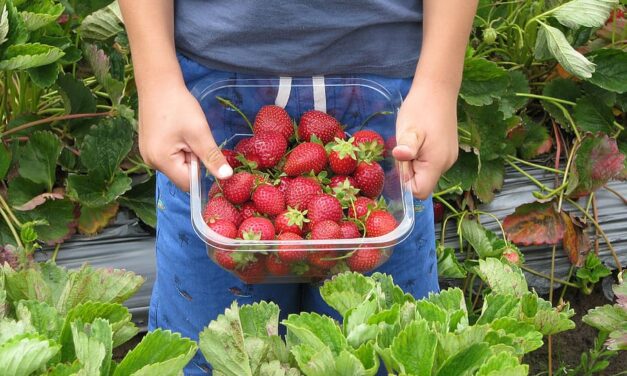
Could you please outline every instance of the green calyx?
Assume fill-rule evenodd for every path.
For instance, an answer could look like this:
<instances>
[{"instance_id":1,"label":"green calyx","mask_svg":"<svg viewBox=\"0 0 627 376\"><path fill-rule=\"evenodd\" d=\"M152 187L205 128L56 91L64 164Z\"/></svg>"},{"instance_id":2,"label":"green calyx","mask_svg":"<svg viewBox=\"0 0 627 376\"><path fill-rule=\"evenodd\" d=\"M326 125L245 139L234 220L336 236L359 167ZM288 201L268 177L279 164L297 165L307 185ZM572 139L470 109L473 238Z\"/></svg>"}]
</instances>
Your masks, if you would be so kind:
<instances>
[{"instance_id":1,"label":"green calyx","mask_svg":"<svg viewBox=\"0 0 627 376\"><path fill-rule=\"evenodd\" d=\"M349 157L352 159L357 160L357 153L359 152L359 148L353 144L355 138L351 138L348 140L343 140L339 138L335 138L335 143L331 147L331 151L334 151L338 153L338 158L343 159Z\"/></svg>"},{"instance_id":2,"label":"green calyx","mask_svg":"<svg viewBox=\"0 0 627 376\"><path fill-rule=\"evenodd\" d=\"M236 269L240 269L243 268L250 263L257 261L257 259L252 252L233 252L230 256L237 265Z\"/></svg>"},{"instance_id":3,"label":"green calyx","mask_svg":"<svg viewBox=\"0 0 627 376\"><path fill-rule=\"evenodd\" d=\"M309 222L309 221L310 220L305 217L308 211L307 210L301 211L297 209L289 207L288 206L288 210L285 216L288 220L288 225L290 226L297 225L301 230L302 228L304 223Z\"/></svg>"},{"instance_id":4,"label":"green calyx","mask_svg":"<svg viewBox=\"0 0 627 376\"><path fill-rule=\"evenodd\" d=\"M261 240L261 234L260 232L256 232L251 230L247 230L242 232L242 239L245 240L252 240L257 241Z\"/></svg>"},{"instance_id":5,"label":"green calyx","mask_svg":"<svg viewBox=\"0 0 627 376\"><path fill-rule=\"evenodd\" d=\"M358 194L360 190L357 188L351 185L348 179L345 179L341 185L332 188L332 192L331 194L339 200L343 208L348 208L355 201Z\"/></svg>"},{"instance_id":6,"label":"green calyx","mask_svg":"<svg viewBox=\"0 0 627 376\"><path fill-rule=\"evenodd\" d=\"M358 161L368 162L369 163L379 161L383 159L384 147L385 146L376 141L371 141L363 142L358 145L358 150L357 154L358 158Z\"/></svg>"}]
</instances>

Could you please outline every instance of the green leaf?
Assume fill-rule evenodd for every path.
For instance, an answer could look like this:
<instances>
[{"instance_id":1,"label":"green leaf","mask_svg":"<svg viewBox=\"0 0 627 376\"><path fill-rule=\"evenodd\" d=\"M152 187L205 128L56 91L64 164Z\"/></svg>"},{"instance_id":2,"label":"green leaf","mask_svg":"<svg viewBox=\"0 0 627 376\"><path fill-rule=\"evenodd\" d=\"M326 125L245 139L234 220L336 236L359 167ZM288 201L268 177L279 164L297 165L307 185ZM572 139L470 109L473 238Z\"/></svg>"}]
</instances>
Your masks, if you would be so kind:
<instances>
[{"instance_id":1,"label":"green leaf","mask_svg":"<svg viewBox=\"0 0 627 376\"><path fill-rule=\"evenodd\" d=\"M30 268L17 271L12 270L8 265L0 267L4 275L6 293L9 301L15 302L21 300L35 300L47 302L51 303L51 292L50 288L46 283L41 273L34 269Z\"/></svg>"},{"instance_id":2,"label":"green leaf","mask_svg":"<svg viewBox=\"0 0 627 376\"><path fill-rule=\"evenodd\" d=\"M73 364L58 363L50 368L45 376L75 376L81 369L81 365L77 362L71 363Z\"/></svg>"},{"instance_id":3,"label":"green leaf","mask_svg":"<svg viewBox=\"0 0 627 376\"><path fill-rule=\"evenodd\" d=\"M104 8L98 10L87 16L82 22L77 30L83 39L103 40L103 41L113 37L124 31L120 9L117 1Z\"/></svg>"},{"instance_id":4,"label":"green leaf","mask_svg":"<svg viewBox=\"0 0 627 376\"><path fill-rule=\"evenodd\" d=\"M91 323L84 323L79 319L71 323L72 336L78 362L82 365L82 371L87 375L97 375L108 376L111 365L112 347L112 329L107 320L97 318Z\"/></svg>"},{"instance_id":5,"label":"green leaf","mask_svg":"<svg viewBox=\"0 0 627 376\"><path fill-rule=\"evenodd\" d=\"M482 258L497 256L487 235L486 230L482 225L474 220L464 217L460 227L462 239L468 242L479 256Z\"/></svg>"},{"instance_id":6,"label":"green leaf","mask_svg":"<svg viewBox=\"0 0 627 376\"><path fill-rule=\"evenodd\" d=\"M507 137L510 119L504 120L499 116L494 116L498 110L496 105L486 106L476 107L466 106L467 123L471 134L469 144L480 157L481 163L499 158L512 153L514 150Z\"/></svg>"},{"instance_id":7,"label":"green leaf","mask_svg":"<svg viewBox=\"0 0 627 376\"><path fill-rule=\"evenodd\" d=\"M623 330L627 329L627 310L617 305L606 305L598 307L589 310L585 316L583 316L582 321L588 325L591 326L600 331L612 332L618 330L623 329Z\"/></svg>"},{"instance_id":8,"label":"green leaf","mask_svg":"<svg viewBox=\"0 0 627 376\"><path fill-rule=\"evenodd\" d=\"M472 345L485 342L485 338L490 329L488 325L473 325L455 333L451 332L438 336L438 351L436 354L437 359L436 364L443 364L446 360L451 358L457 354L468 348Z\"/></svg>"},{"instance_id":9,"label":"green leaf","mask_svg":"<svg viewBox=\"0 0 627 376\"><path fill-rule=\"evenodd\" d=\"M156 219L155 190L155 174L150 179L145 182L133 186L131 190L126 193L118 199L120 204L133 210L138 217L145 223L154 228L156 225Z\"/></svg>"},{"instance_id":10,"label":"green leaf","mask_svg":"<svg viewBox=\"0 0 627 376\"><path fill-rule=\"evenodd\" d=\"M340 328L332 318L314 313L304 312L298 315L294 314L290 314L287 319L282 321L282 324L287 327L288 333L287 342L290 346L302 343L317 349L325 346L329 347L333 354L337 355L348 346Z\"/></svg>"},{"instance_id":11,"label":"green leaf","mask_svg":"<svg viewBox=\"0 0 627 376\"><path fill-rule=\"evenodd\" d=\"M102 176L105 180L115 176L120 164L124 159L132 147L133 143L133 130L131 124L124 118L116 117L118 118L105 119L101 121L96 125L90 128L82 143L80 160L90 173L95 173L94 176Z\"/></svg>"},{"instance_id":12,"label":"green leaf","mask_svg":"<svg viewBox=\"0 0 627 376\"><path fill-rule=\"evenodd\" d=\"M346 334L347 341L352 347L357 348L372 339L376 338L378 331L377 325L369 324L369 320L378 310L378 306L376 300L366 300L356 307L347 312L344 318L344 330Z\"/></svg>"},{"instance_id":13,"label":"green leaf","mask_svg":"<svg viewBox=\"0 0 627 376\"><path fill-rule=\"evenodd\" d=\"M508 317L516 318L520 312L520 297L507 294L497 294L491 293L485 296L480 318L476 322L477 325L488 324L499 318Z\"/></svg>"},{"instance_id":14,"label":"green leaf","mask_svg":"<svg viewBox=\"0 0 627 376\"><path fill-rule=\"evenodd\" d=\"M404 292L398 285L394 284L393 277L390 275L377 272L369 276L377 285L378 294L377 298L382 309L387 309L392 307L393 305L397 304L401 305L407 302L414 302L415 300L412 295Z\"/></svg>"},{"instance_id":15,"label":"green leaf","mask_svg":"<svg viewBox=\"0 0 627 376\"><path fill-rule=\"evenodd\" d=\"M341 316L345 316L348 311L357 307L365 300L367 296L373 292L375 285L373 280L358 273L343 273L333 277L332 279L326 281L320 289L321 296L326 303L340 313Z\"/></svg>"},{"instance_id":16,"label":"green leaf","mask_svg":"<svg viewBox=\"0 0 627 376\"><path fill-rule=\"evenodd\" d=\"M318 348L305 344L301 344L292 348L291 351L301 371L308 376L323 376L336 374L335 371L335 361L331 350L327 347L322 347ZM244 376L247 374L239 374Z\"/></svg>"},{"instance_id":17,"label":"green leaf","mask_svg":"<svg viewBox=\"0 0 627 376\"><path fill-rule=\"evenodd\" d=\"M517 357L507 352L499 352L488 359L479 369L476 374L476 376L524 376L528 375L528 365L521 365Z\"/></svg>"},{"instance_id":18,"label":"green leaf","mask_svg":"<svg viewBox=\"0 0 627 376\"><path fill-rule=\"evenodd\" d=\"M179 375L196 352L197 346L195 342L187 338L182 338L180 334L158 329L147 334L138 345L125 356L115 369L112 376L124 376L128 375L139 376L159 375L160 376L174 376Z\"/></svg>"},{"instance_id":19,"label":"green leaf","mask_svg":"<svg viewBox=\"0 0 627 376\"><path fill-rule=\"evenodd\" d=\"M278 335L279 309L279 306L273 303L268 303L263 301L261 302L243 306L240 308L239 313L241 324L244 335L249 337L268 338L268 337Z\"/></svg>"},{"instance_id":20,"label":"green leaf","mask_svg":"<svg viewBox=\"0 0 627 376\"><path fill-rule=\"evenodd\" d=\"M503 113L505 120L512 116L528 102L528 98L521 96L517 96L516 93L530 93L529 83L525 74L519 71L507 71L510 80L509 85L505 94L501 96L499 104L499 111Z\"/></svg>"},{"instance_id":21,"label":"green leaf","mask_svg":"<svg viewBox=\"0 0 627 376\"><path fill-rule=\"evenodd\" d=\"M494 258L487 258L483 260L479 260L479 268L480 276L496 294L512 294L519 297L527 293L528 289L527 283L521 270L515 266L506 264Z\"/></svg>"},{"instance_id":22,"label":"green leaf","mask_svg":"<svg viewBox=\"0 0 627 376\"><path fill-rule=\"evenodd\" d=\"M540 155L549 152L553 146L553 142L545 125L533 121L529 119L525 119L523 123L525 132L523 141L519 147L519 153L522 158L527 160L535 158Z\"/></svg>"},{"instance_id":23,"label":"green leaf","mask_svg":"<svg viewBox=\"0 0 627 376\"><path fill-rule=\"evenodd\" d=\"M252 376L252 371L250 368L250 359L244 345L244 335L239 314L239 308L236 301L234 301L231 308L227 309L207 326L199 335L199 346L202 353L211 365L214 371L227 376Z\"/></svg>"},{"instance_id":24,"label":"green leaf","mask_svg":"<svg viewBox=\"0 0 627 376\"><path fill-rule=\"evenodd\" d=\"M59 350L59 346L52 341L36 335L31 334L16 337L6 342L0 346L0 375L23 376L27 376L38 370L43 368L46 364Z\"/></svg>"},{"instance_id":25,"label":"green leaf","mask_svg":"<svg viewBox=\"0 0 627 376\"><path fill-rule=\"evenodd\" d=\"M527 323L522 323L518 318L506 317L502 317L492 322L490 326L491 330L486 339L491 345L495 345L501 343L511 346L515 349L515 353L520 356L533 351L543 346L542 335L540 332L536 331L534 325ZM497 339L492 334L496 334L502 338ZM495 339L497 341L491 341Z\"/></svg>"},{"instance_id":26,"label":"green leaf","mask_svg":"<svg viewBox=\"0 0 627 376\"><path fill-rule=\"evenodd\" d=\"M604 104L599 98L591 96L585 96L578 99L574 108L573 118L574 118L576 124L581 130L595 133L598 132L603 132L608 134L612 133L614 118L612 111L612 108Z\"/></svg>"},{"instance_id":27,"label":"green leaf","mask_svg":"<svg viewBox=\"0 0 627 376\"><path fill-rule=\"evenodd\" d=\"M104 87L112 101L116 105L120 104L125 86L124 82L114 78L111 72L111 61L104 51L100 49L95 45L86 43L83 50L85 58L90 65L98 82Z\"/></svg>"},{"instance_id":28,"label":"green leaf","mask_svg":"<svg viewBox=\"0 0 627 376\"><path fill-rule=\"evenodd\" d=\"M596 65L596 70L588 81L602 88L618 93L623 93L627 92L627 52L617 49L600 49L592 53L590 58Z\"/></svg>"},{"instance_id":29,"label":"green leaf","mask_svg":"<svg viewBox=\"0 0 627 376\"><path fill-rule=\"evenodd\" d=\"M595 65L589 61L586 57L574 49L560 30L541 22L537 39L539 41L543 41L553 57L562 65L565 70L580 78L590 78L595 69Z\"/></svg>"},{"instance_id":30,"label":"green leaf","mask_svg":"<svg viewBox=\"0 0 627 376\"><path fill-rule=\"evenodd\" d=\"M109 5L113 0L83 0L71 3L75 4L73 8L67 0L61 0L60 2L64 4L68 9L71 13L83 18L96 11Z\"/></svg>"},{"instance_id":31,"label":"green leaf","mask_svg":"<svg viewBox=\"0 0 627 376\"><path fill-rule=\"evenodd\" d=\"M56 164L62 149L62 143L57 136L51 132L47 131L39 131L34 133L29 137L29 141L20 149L19 175L36 183L44 184L50 192L56 179Z\"/></svg>"},{"instance_id":32,"label":"green leaf","mask_svg":"<svg viewBox=\"0 0 627 376\"><path fill-rule=\"evenodd\" d=\"M69 196L83 204L82 205L90 207L101 207L113 202L119 197L131 189L132 179L123 173L116 173L110 182L106 181L99 175L85 175L69 174L67 181L67 185Z\"/></svg>"},{"instance_id":33,"label":"green leaf","mask_svg":"<svg viewBox=\"0 0 627 376\"><path fill-rule=\"evenodd\" d=\"M506 94L510 79L506 70L499 67L496 63L480 58L467 58L464 65L463 79L460 91L460 95L469 105L480 106L492 104L494 100Z\"/></svg>"},{"instance_id":34,"label":"green leaf","mask_svg":"<svg viewBox=\"0 0 627 376\"><path fill-rule=\"evenodd\" d=\"M443 174L438 183L438 190L443 190L452 187L456 185L460 185L461 189L465 191L469 191L477 178L479 173L479 160L477 155L473 153L460 151L458 159L452 167L444 174Z\"/></svg>"},{"instance_id":35,"label":"green leaf","mask_svg":"<svg viewBox=\"0 0 627 376\"><path fill-rule=\"evenodd\" d=\"M91 235L95 235L108 225L111 220L115 217L118 212L119 206L116 202L114 202L102 207L89 207L85 206L81 207L81 212L78 223L78 229L81 234Z\"/></svg>"},{"instance_id":36,"label":"green leaf","mask_svg":"<svg viewBox=\"0 0 627 376\"><path fill-rule=\"evenodd\" d=\"M12 157L11 153L6 147L3 143L0 143L0 180L4 179L6 175L11 164Z\"/></svg>"},{"instance_id":37,"label":"green leaf","mask_svg":"<svg viewBox=\"0 0 627 376\"><path fill-rule=\"evenodd\" d=\"M22 70L47 65L58 61L65 53L59 48L38 43L29 43L27 44L18 44L9 46L6 50L5 55L0 62L0 70Z\"/></svg>"},{"instance_id":38,"label":"green leaf","mask_svg":"<svg viewBox=\"0 0 627 376\"><path fill-rule=\"evenodd\" d=\"M335 360L335 374L340 375L347 375L364 376L366 375L366 371L363 365L359 359L354 355L348 351L344 349Z\"/></svg>"},{"instance_id":39,"label":"green leaf","mask_svg":"<svg viewBox=\"0 0 627 376\"><path fill-rule=\"evenodd\" d=\"M0 56L3 56L9 46L25 43L29 37L29 33L25 26L23 21L15 6L15 1L10 2L3 2L4 6L2 8L7 10L8 32L6 35L4 43L0 43Z\"/></svg>"},{"instance_id":40,"label":"green leaf","mask_svg":"<svg viewBox=\"0 0 627 376\"><path fill-rule=\"evenodd\" d=\"M445 278L465 278L467 273L465 269L462 265L458 260L455 254L455 250L449 247L445 247L441 244L437 244L436 251L438 263L438 276Z\"/></svg>"},{"instance_id":41,"label":"green leaf","mask_svg":"<svg viewBox=\"0 0 627 376\"><path fill-rule=\"evenodd\" d=\"M0 322L0 346L1 346L10 340L18 337L22 337L26 334L35 334L35 330L29 323L22 321L16 321L12 319L2 319Z\"/></svg>"},{"instance_id":42,"label":"green leaf","mask_svg":"<svg viewBox=\"0 0 627 376\"><path fill-rule=\"evenodd\" d=\"M473 375L476 370L483 364L490 354L490 350L487 343L477 343L470 346L464 350L447 359L435 375L442 376L454 375L458 376Z\"/></svg>"},{"instance_id":43,"label":"green leaf","mask_svg":"<svg viewBox=\"0 0 627 376\"><path fill-rule=\"evenodd\" d=\"M353 353L361 362L365 369L366 376L375 376L379 368L380 362L375 350L375 346L373 342L369 342L356 349Z\"/></svg>"},{"instance_id":44,"label":"green leaf","mask_svg":"<svg viewBox=\"0 0 627 376\"><path fill-rule=\"evenodd\" d=\"M57 20L61 15L65 9L63 5L49 0L29 0L26 7L22 9L21 14L24 24L29 31L33 31L41 28Z\"/></svg>"},{"instance_id":45,"label":"green leaf","mask_svg":"<svg viewBox=\"0 0 627 376\"><path fill-rule=\"evenodd\" d=\"M29 324L40 334L45 337L55 340L57 340L61 332L63 321L61 317L55 309L47 303L33 300L22 300L17 304L16 311L16 316L19 320Z\"/></svg>"},{"instance_id":46,"label":"green leaf","mask_svg":"<svg viewBox=\"0 0 627 376\"><path fill-rule=\"evenodd\" d=\"M393 342L391 348L393 356L399 364L401 373L419 375L430 375L434 364L437 339L435 335L428 327L427 321L423 320L418 320L413 322L400 332Z\"/></svg>"},{"instance_id":47,"label":"green leaf","mask_svg":"<svg viewBox=\"0 0 627 376\"><path fill-rule=\"evenodd\" d=\"M479 174L476 181L473 185L473 189L478 198L484 203L489 203L495 198L495 192L501 189L503 185L505 172L504 160L500 158L494 160L482 162L480 168Z\"/></svg>"},{"instance_id":48,"label":"green leaf","mask_svg":"<svg viewBox=\"0 0 627 376\"><path fill-rule=\"evenodd\" d=\"M70 114L87 113L96 113L96 102L92 93L88 88L86 88L82 81L77 79L69 74L63 74L58 77L57 83L61 95L63 99L66 111Z\"/></svg>"},{"instance_id":49,"label":"green leaf","mask_svg":"<svg viewBox=\"0 0 627 376\"><path fill-rule=\"evenodd\" d=\"M589 27L599 27L604 25L610 14L611 9L618 3L618 0L572 0L553 9L552 14L561 24L572 29L582 26Z\"/></svg>"},{"instance_id":50,"label":"green leaf","mask_svg":"<svg viewBox=\"0 0 627 376\"><path fill-rule=\"evenodd\" d=\"M54 84L58 77L60 69L59 68L59 64L55 62L50 64L28 69L28 74L31 79L38 87L42 88L46 88Z\"/></svg>"},{"instance_id":51,"label":"green leaf","mask_svg":"<svg viewBox=\"0 0 627 376\"><path fill-rule=\"evenodd\" d=\"M23 212L15 212L15 214L20 221L27 222L39 220L43 220L46 224L41 224L34 227L40 240L45 242L50 245L60 243L69 238L76 231L75 204L66 198L61 200L49 200L32 210Z\"/></svg>"},{"instance_id":52,"label":"green leaf","mask_svg":"<svg viewBox=\"0 0 627 376\"><path fill-rule=\"evenodd\" d=\"M2 4L2 9L0 12L0 45L7 41L7 37L9 30L9 19L8 10L6 4Z\"/></svg>"},{"instance_id":53,"label":"green leaf","mask_svg":"<svg viewBox=\"0 0 627 376\"><path fill-rule=\"evenodd\" d=\"M537 331L541 332L544 335L551 335L575 328L575 323L569 319L575 314L568 304L561 307L559 311L551 306L551 303L535 295L538 309L534 317L525 319L525 321L534 325Z\"/></svg>"},{"instance_id":54,"label":"green leaf","mask_svg":"<svg viewBox=\"0 0 627 376\"><path fill-rule=\"evenodd\" d=\"M548 97L560 99L567 101L574 102L581 96L581 91L574 81L560 78L549 81L546 85L543 91L542 95ZM568 120L561 109L553 103L543 99L541 102L543 106L555 120L565 128L570 130L570 124Z\"/></svg>"}]
</instances>

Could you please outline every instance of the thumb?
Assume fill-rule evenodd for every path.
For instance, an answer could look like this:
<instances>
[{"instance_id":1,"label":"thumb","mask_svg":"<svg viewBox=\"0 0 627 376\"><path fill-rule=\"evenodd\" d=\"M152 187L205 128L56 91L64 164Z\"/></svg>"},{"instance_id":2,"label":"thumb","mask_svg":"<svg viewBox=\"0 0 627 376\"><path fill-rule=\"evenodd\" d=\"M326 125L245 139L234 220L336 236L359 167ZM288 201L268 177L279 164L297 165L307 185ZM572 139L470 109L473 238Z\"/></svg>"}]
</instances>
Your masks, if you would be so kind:
<instances>
[{"instance_id":1,"label":"thumb","mask_svg":"<svg viewBox=\"0 0 627 376\"><path fill-rule=\"evenodd\" d=\"M209 126L205 123L194 126L191 131L186 136L185 140L191 150L203 163L212 175L219 179L225 179L229 177L233 174L233 170L228 163L221 150L216 143L210 130Z\"/></svg>"},{"instance_id":2,"label":"thumb","mask_svg":"<svg viewBox=\"0 0 627 376\"><path fill-rule=\"evenodd\" d=\"M421 132L415 131L402 131L397 136L397 146L393 149L392 153L395 159L399 161L409 161L413 160L417 158L420 150L424 141L424 137Z\"/></svg>"}]
</instances>

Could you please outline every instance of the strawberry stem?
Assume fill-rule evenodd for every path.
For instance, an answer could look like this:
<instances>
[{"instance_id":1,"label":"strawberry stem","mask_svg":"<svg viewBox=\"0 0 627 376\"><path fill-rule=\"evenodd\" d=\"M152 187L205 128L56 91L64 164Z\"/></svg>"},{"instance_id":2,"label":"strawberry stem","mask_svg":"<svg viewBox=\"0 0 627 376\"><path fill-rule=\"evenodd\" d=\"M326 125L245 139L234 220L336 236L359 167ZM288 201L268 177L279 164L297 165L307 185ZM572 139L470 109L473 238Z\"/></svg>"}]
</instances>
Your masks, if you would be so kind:
<instances>
[{"instance_id":1,"label":"strawberry stem","mask_svg":"<svg viewBox=\"0 0 627 376\"><path fill-rule=\"evenodd\" d=\"M216 96L216 99L223 105L232 109L238 113L244 120L247 124L249 128L253 131L253 127L252 124L246 115L236 106L229 100L219 96Z\"/></svg>"},{"instance_id":2,"label":"strawberry stem","mask_svg":"<svg viewBox=\"0 0 627 376\"><path fill-rule=\"evenodd\" d=\"M367 123L377 116L380 116L393 114L393 112L391 111L380 111L372 114L362 122L358 129L357 128L358 131L363 129Z\"/></svg>"}]
</instances>

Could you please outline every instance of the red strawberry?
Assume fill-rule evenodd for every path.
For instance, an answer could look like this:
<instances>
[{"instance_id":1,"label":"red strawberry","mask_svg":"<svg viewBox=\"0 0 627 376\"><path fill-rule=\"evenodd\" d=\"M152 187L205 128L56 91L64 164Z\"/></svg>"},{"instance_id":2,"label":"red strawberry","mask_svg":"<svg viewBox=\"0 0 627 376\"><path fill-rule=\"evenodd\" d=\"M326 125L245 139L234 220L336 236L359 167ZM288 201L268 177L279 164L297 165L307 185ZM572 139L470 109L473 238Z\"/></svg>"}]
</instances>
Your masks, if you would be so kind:
<instances>
[{"instance_id":1,"label":"red strawberry","mask_svg":"<svg viewBox=\"0 0 627 376\"><path fill-rule=\"evenodd\" d=\"M205 208L203 215L205 222L209 223L215 221L219 219L225 219L237 225L240 223L240 216L237 210L225 197L221 196L217 196L211 199L210 199Z\"/></svg>"},{"instance_id":2,"label":"red strawberry","mask_svg":"<svg viewBox=\"0 0 627 376\"><path fill-rule=\"evenodd\" d=\"M242 204L247 201L250 200L255 178L253 174L246 172L239 172L227 179L221 181L222 190L225 197L233 204Z\"/></svg>"},{"instance_id":3,"label":"red strawberry","mask_svg":"<svg viewBox=\"0 0 627 376\"><path fill-rule=\"evenodd\" d=\"M434 220L435 223L441 222L444 216L445 208L443 204L443 203L434 200L433 202Z\"/></svg>"},{"instance_id":4,"label":"red strawberry","mask_svg":"<svg viewBox=\"0 0 627 376\"><path fill-rule=\"evenodd\" d=\"M334 173L340 175L350 175L355 169L357 165L357 154L358 148L353 145L350 141L336 140L336 144L332 146L329 155L329 166Z\"/></svg>"},{"instance_id":5,"label":"red strawberry","mask_svg":"<svg viewBox=\"0 0 627 376\"><path fill-rule=\"evenodd\" d=\"M390 137L385 140L385 153L391 153L393 149L397 146L397 142L395 137Z\"/></svg>"},{"instance_id":6,"label":"red strawberry","mask_svg":"<svg viewBox=\"0 0 627 376\"><path fill-rule=\"evenodd\" d=\"M221 250L215 250L213 255L217 264L228 270L234 270L238 265L236 261L232 257L233 251Z\"/></svg>"},{"instance_id":7,"label":"red strawberry","mask_svg":"<svg viewBox=\"0 0 627 376\"><path fill-rule=\"evenodd\" d=\"M240 214L242 221L255 216L260 216L260 214L256 209L255 205L252 201L248 201L241 205L240 212Z\"/></svg>"},{"instance_id":8,"label":"red strawberry","mask_svg":"<svg viewBox=\"0 0 627 376\"><path fill-rule=\"evenodd\" d=\"M356 132L353 136L355 146L357 146L362 159L367 159L371 161L379 159L384 155L385 149L385 142L381 135L372 130L361 130Z\"/></svg>"},{"instance_id":9,"label":"red strawberry","mask_svg":"<svg viewBox=\"0 0 627 376\"><path fill-rule=\"evenodd\" d=\"M341 129L340 123L333 117L323 112L315 110L311 110L304 113L301 118L298 129L298 135L300 140L305 141L311 141L313 134L325 144L331 142Z\"/></svg>"},{"instance_id":10,"label":"red strawberry","mask_svg":"<svg viewBox=\"0 0 627 376\"><path fill-rule=\"evenodd\" d=\"M354 178L350 176L340 175L336 175L330 178L330 183L328 184L330 188L334 188L342 186L347 179L349 183L353 188L356 184L356 182Z\"/></svg>"},{"instance_id":11,"label":"red strawberry","mask_svg":"<svg viewBox=\"0 0 627 376\"><path fill-rule=\"evenodd\" d=\"M286 194L286 203L288 207L296 208L297 209L306 208L309 201L313 196L322 193L322 189L317 181L311 178L305 177L296 177L291 181Z\"/></svg>"},{"instance_id":12,"label":"red strawberry","mask_svg":"<svg viewBox=\"0 0 627 376\"><path fill-rule=\"evenodd\" d=\"M307 256L308 252L300 250L293 250L291 246L287 245L279 245L277 255L283 262L292 263L304 260ZM288 232L285 232L278 235L277 240L289 240L291 241L296 240L303 240L303 238L297 234Z\"/></svg>"},{"instance_id":13,"label":"red strawberry","mask_svg":"<svg viewBox=\"0 0 627 376\"><path fill-rule=\"evenodd\" d=\"M313 170L316 175L326 167L327 161L326 151L322 145L310 142L305 142L295 147L288 155L283 169L286 174L292 177L307 173Z\"/></svg>"},{"instance_id":14,"label":"red strawberry","mask_svg":"<svg viewBox=\"0 0 627 376\"><path fill-rule=\"evenodd\" d=\"M369 248L364 249L358 249L345 261L350 269L357 272L364 273L370 271L374 269L380 264L381 258L381 253L379 249Z\"/></svg>"},{"instance_id":15,"label":"red strawberry","mask_svg":"<svg viewBox=\"0 0 627 376\"><path fill-rule=\"evenodd\" d=\"M309 220L305 218L304 214L307 212L302 212L296 209L288 208L289 209L281 213L275 218L274 223L275 229L278 234L287 233L291 233L299 235L302 235L302 230L303 224Z\"/></svg>"},{"instance_id":16,"label":"red strawberry","mask_svg":"<svg viewBox=\"0 0 627 376\"><path fill-rule=\"evenodd\" d=\"M263 255L257 255L257 261L252 262L247 264L242 268L237 271L237 276L247 284L258 283L262 281L265 275L265 261Z\"/></svg>"},{"instance_id":17,"label":"red strawberry","mask_svg":"<svg viewBox=\"0 0 627 376\"><path fill-rule=\"evenodd\" d=\"M379 196L382 193L384 184L384 172L381 166L376 162L360 162L357 167L353 175L356 182L356 186L361 192L365 196L372 198Z\"/></svg>"},{"instance_id":18,"label":"red strawberry","mask_svg":"<svg viewBox=\"0 0 627 376\"><path fill-rule=\"evenodd\" d=\"M238 237L247 240L270 240L274 239L275 232L274 227L272 223L269 219L262 217L252 217L243 221L239 227L238 232Z\"/></svg>"},{"instance_id":19,"label":"red strawberry","mask_svg":"<svg viewBox=\"0 0 627 376\"><path fill-rule=\"evenodd\" d=\"M373 200L367 197L361 196L356 198L356 200L353 204L348 206L348 216L352 218L360 219L366 216L370 207L373 208L377 205Z\"/></svg>"},{"instance_id":20,"label":"red strawberry","mask_svg":"<svg viewBox=\"0 0 627 376\"><path fill-rule=\"evenodd\" d=\"M252 137L249 137L241 139L234 148L234 151L244 156L246 156L252 152Z\"/></svg>"},{"instance_id":21,"label":"red strawberry","mask_svg":"<svg viewBox=\"0 0 627 376\"><path fill-rule=\"evenodd\" d=\"M222 190L219 184L214 182L211 186L207 195L208 195L209 198L212 198L221 193L222 193Z\"/></svg>"},{"instance_id":22,"label":"red strawberry","mask_svg":"<svg viewBox=\"0 0 627 376\"><path fill-rule=\"evenodd\" d=\"M222 153L231 167L234 168L241 166L243 164L238 160L236 158L238 154L238 153L232 150L226 149L222 149Z\"/></svg>"},{"instance_id":23,"label":"red strawberry","mask_svg":"<svg viewBox=\"0 0 627 376\"><path fill-rule=\"evenodd\" d=\"M311 223L314 225L319 222L326 220L330 220L338 223L343 218L343 211L342 206L337 198L328 194L321 194L311 198L307 205L307 216Z\"/></svg>"},{"instance_id":24,"label":"red strawberry","mask_svg":"<svg viewBox=\"0 0 627 376\"><path fill-rule=\"evenodd\" d=\"M518 251L511 249L507 249L502 255L502 257L510 263L516 265L521 265L521 255Z\"/></svg>"},{"instance_id":25,"label":"red strawberry","mask_svg":"<svg viewBox=\"0 0 627 376\"><path fill-rule=\"evenodd\" d=\"M294 135L294 126L292 120L287 112L281 107L273 105L266 105L261 108L257 114L253 126L253 132L256 134L269 132L273 131L281 133L286 140L288 140Z\"/></svg>"},{"instance_id":26,"label":"red strawberry","mask_svg":"<svg viewBox=\"0 0 627 376\"><path fill-rule=\"evenodd\" d=\"M289 177L285 176L281 176L279 179L277 187L281 193L282 193L285 195L290 183L292 179Z\"/></svg>"},{"instance_id":27,"label":"red strawberry","mask_svg":"<svg viewBox=\"0 0 627 376\"><path fill-rule=\"evenodd\" d=\"M331 269L338 262L332 258L338 258L338 253L334 251L314 251L309 253L307 257L307 261L312 265L318 268L325 270Z\"/></svg>"},{"instance_id":28,"label":"red strawberry","mask_svg":"<svg viewBox=\"0 0 627 376\"><path fill-rule=\"evenodd\" d=\"M376 237L384 235L393 231L397 227L397 223L395 218L388 212L383 210L373 210L370 214L366 220L365 225L365 232L366 236L371 237Z\"/></svg>"},{"instance_id":29,"label":"red strawberry","mask_svg":"<svg viewBox=\"0 0 627 376\"><path fill-rule=\"evenodd\" d=\"M343 129L339 129L336 133L334 138L338 138L342 140L345 140L346 138L346 134Z\"/></svg>"},{"instance_id":30,"label":"red strawberry","mask_svg":"<svg viewBox=\"0 0 627 376\"><path fill-rule=\"evenodd\" d=\"M265 184L257 187L252 195L252 200L255 204L256 209L263 214L267 214L272 216L277 215L284 211L286 207L284 195L280 192L278 188L271 185Z\"/></svg>"},{"instance_id":31,"label":"red strawberry","mask_svg":"<svg viewBox=\"0 0 627 376\"><path fill-rule=\"evenodd\" d=\"M266 132L254 135L249 143L251 143L250 150L245 156L249 160L256 162L259 169L264 169L274 167L281 159L284 155L287 149L287 142L283 136L283 135L277 132Z\"/></svg>"},{"instance_id":32,"label":"red strawberry","mask_svg":"<svg viewBox=\"0 0 627 376\"><path fill-rule=\"evenodd\" d=\"M290 264L281 260L280 258L275 255L271 255L266 258L266 268L271 275L280 276L284 276L290 274Z\"/></svg>"},{"instance_id":33,"label":"red strawberry","mask_svg":"<svg viewBox=\"0 0 627 376\"><path fill-rule=\"evenodd\" d=\"M343 221L340 223L341 237L344 239L352 239L361 238L361 235L358 226L354 222L348 221Z\"/></svg>"},{"instance_id":34,"label":"red strawberry","mask_svg":"<svg viewBox=\"0 0 627 376\"><path fill-rule=\"evenodd\" d=\"M315 240L332 239L341 239L342 235L341 230L339 224L332 220L323 220L312 225L311 238Z\"/></svg>"},{"instance_id":35,"label":"red strawberry","mask_svg":"<svg viewBox=\"0 0 627 376\"><path fill-rule=\"evenodd\" d=\"M212 222L208 223L208 225L212 230L221 235L228 238L235 239L237 235L238 231L236 226L232 222L225 219L219 219Z\"/></svg>"}]
</instances>

